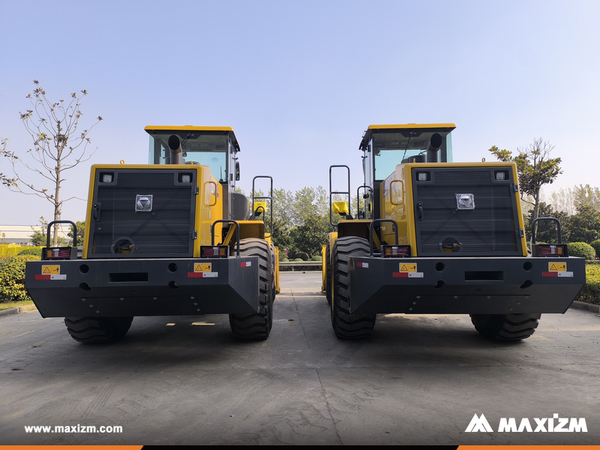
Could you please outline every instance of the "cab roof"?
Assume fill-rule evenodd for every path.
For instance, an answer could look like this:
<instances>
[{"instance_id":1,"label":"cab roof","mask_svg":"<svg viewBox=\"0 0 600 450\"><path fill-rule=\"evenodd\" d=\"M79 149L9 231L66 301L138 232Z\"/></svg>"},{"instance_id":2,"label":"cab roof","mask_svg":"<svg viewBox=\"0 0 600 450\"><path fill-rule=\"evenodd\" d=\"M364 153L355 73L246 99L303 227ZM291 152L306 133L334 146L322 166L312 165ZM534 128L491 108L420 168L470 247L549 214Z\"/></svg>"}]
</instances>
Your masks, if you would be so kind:
<instances>
[{"instance_id":1,"label":"cab roof","mask_svg":"<svg viewBox=\"0 0 600 450\"><path fill-rule=\"evenodd\" d=\"M411 129L443 131L449 132L456 128L456 124L450 123L424 124L408 123L410 124L398 124L376 125L370 125L363 135L359 148L361 150L366 149L372 134L376 131L383 131L402 130Z\"/></svg>"},{"instance_id":2,"label":"cab roof","mask_svg":"<svg viewBox=\"0 0 600 450\"><path fill-rule=\"evenodd\" d=\"M149 134L153 134L153 132L176 131L183 131L216 132L223 132L228 133L231 138L234 145L237 151L241 151L240 150L239 144L235 135L231 127L207 126L194 126L192 125L178 126L150 125L145 127L145 129Z\"/></svg>"}]
</instances>

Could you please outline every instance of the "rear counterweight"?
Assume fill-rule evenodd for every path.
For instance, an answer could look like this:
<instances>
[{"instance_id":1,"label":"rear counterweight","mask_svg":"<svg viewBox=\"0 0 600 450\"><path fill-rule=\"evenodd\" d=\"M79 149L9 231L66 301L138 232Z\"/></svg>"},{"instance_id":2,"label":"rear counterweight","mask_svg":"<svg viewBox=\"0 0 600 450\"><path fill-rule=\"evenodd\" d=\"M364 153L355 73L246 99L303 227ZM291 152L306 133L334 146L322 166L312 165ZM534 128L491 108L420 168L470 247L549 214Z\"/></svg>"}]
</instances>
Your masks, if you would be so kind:
<instances>
[{"instance_id":1,"label":"rear counterweight","mask_svg":"<svg viewBox=\"0 0 600 450\"><path fill-rule=\"evenodd\" d=\"M243 257L222 259L190 259L82 260L34 261L27 264L26 275L26 287L43 317L108 317L131 316L216 314L224 313L247 314L259 312L258 296L258 257Z\"/></svg>"},{"instance_id":2,"label":"rear counterweight","mask_svg":"<svg viewBox=\"0 0 600 450\"><path fill-rule=\"evenodd\" d=\"M457 313L480 314L565 313L585 284L585 261L581 258L464 258L413 258L393 259L352 257L350 261L350 297L349 304L351 313L435 313L450 314Z\"/></svg>"}]
</instances>

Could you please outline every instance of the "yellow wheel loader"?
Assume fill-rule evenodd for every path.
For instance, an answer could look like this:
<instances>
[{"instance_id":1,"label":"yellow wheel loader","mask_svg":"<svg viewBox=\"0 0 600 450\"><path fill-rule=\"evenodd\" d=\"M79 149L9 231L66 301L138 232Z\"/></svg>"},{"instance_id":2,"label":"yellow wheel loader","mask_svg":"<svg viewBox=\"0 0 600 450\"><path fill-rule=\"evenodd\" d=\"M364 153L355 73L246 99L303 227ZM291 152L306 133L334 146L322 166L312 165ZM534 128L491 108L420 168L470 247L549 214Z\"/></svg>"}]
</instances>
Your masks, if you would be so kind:
<instances>
[{"instance_id":1,"label":"yellow wheel loader","mask_svg":"<svg viewBox=\"0 0 600 450\"><path fill-rule=\"evenodd\" d=\"M581 258L569 257L567 247L562 241L559 222L552 218L540 218L557 222L557 242L553 244L536 244L533 223L531 255L528 250L520 201L516 164L507 162L452 163L451 133L455 124L404 124L400 125L371 125L362 137L359 148L363 157L364 184L356 190L357 204L354 216L350 210L350 169L346 166L331 166L330 171L330 220L338 213L341 217L336 232L330 234L323 256L323 289L331 306L331 323L337 337L349 339L371 336L378 313L435 314L469 314L477 331L488 338L512 341L521 340L533 335L542 313L565 313L585 283L585 261ZM347 176L347 188L333 188L332 178ZM341 196L347 201L333 201Z\"/></svg>"},{"instance_id":2,"label":"yellow wheel loader","mask_svg":"<svg viewBox=\"0 0 600 450\"><path fill-rule=\"evenodd\" d=\"M171 126L147 126L150 138L149 165L94 165L91 169L83 250L79 258L76 248L54 248L50 246L50 232L54 222L48 225L48 241L41 260L27 265L25 286L43 317L64 317L68 331L75 340L86 344L115 342L126 334L135 316L228 314L233 335L242 339L267 339L273 321L273 304L278 286L278 258L269 234L265 232L266 201L255 202L253 185L252 211L247 197L234 191L239 175L238 153L240 148L232 128L226 127ZM72 222L74 237L77 242L75 226Z\"/></svg>"}]
</instances>

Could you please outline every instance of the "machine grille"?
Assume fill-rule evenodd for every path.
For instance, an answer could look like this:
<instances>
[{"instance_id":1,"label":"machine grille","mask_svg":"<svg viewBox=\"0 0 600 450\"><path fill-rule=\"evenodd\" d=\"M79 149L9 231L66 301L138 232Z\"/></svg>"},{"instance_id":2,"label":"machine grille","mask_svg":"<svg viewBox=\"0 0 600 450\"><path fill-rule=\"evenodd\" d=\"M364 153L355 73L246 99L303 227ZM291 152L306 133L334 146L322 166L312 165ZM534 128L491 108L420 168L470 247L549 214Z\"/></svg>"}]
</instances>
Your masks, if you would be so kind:
<instances>
[{"instance_id":1,"label":"machine grille","mask_svg":"<svg viewBox=\"0 0 600 450\"><path fill-rule=\"evenodd\" d=\"M426 171L422 168L413 170L413 177L417 245L418 255L423 256L513 256L522 254L518 216L514 182L510 168L502 169L504 180L496 180L496 173L500 170L496 167L434 168L425 170L429 173L427 180L419 181L416 173Z\"/></svg>"},{"instance_id":2,"label":"machine grille","mask_svg":"<svg viewBox=\"0 0 600 450\"><path fill-rule=\"evenodd\" d=\"M92 207L92 223L90 229L88 258L106 258L189 257L193 256L196 179L197 175L195 171L185 172L191 176L181 183L180 171L172 170L131 169L110 171L113 179L110 183L102 182L103 172L97 172L94 188L94 199Z\"/></svg>"}]
</instances>

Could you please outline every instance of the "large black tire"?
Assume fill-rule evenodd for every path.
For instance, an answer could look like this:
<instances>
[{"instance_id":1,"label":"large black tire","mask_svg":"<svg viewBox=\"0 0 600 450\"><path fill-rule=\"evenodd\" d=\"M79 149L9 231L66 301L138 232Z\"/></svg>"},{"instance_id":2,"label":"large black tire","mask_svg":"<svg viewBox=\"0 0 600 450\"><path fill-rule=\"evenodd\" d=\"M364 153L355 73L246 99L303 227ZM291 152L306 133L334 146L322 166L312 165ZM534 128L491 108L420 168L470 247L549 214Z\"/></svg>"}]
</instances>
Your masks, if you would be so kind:
<instances>
[{"instance_id":1,"label":"large black tire","mask_svg":"<svg viewBox=\"0 0 600 450\"><path fill-rule=\"evenodd\" d=\"M240 240L240 252L241 256L257 256L259 260L259 312L247 315L241 315L229 314L230 326L235 337L246 340L264 340L268 338L272 326L273 318L273 305L275 293L275 288L273 258L269 244L265 240L254 238Z\"/></svg>"},{"instance_id":2,"label":"large black tire","mask_svg":"<svg viewBox=\"0 0 600 450\"><path fill-rule=\"evenodd\" d=\"M325 259L323 262L325 265L325 291L327 302L331 307L332 291L332 276L331 269L332 271L331 262L331 250L330 241L326 245Z\"/></svg>"},{"instance_id":3,"label":"large black tire","mask_svg":"<svg viewBox=\"0 0 600 450\"><path fill-rule=\"evenodd\" d=\"M372 334L376 318L376 314L350 314L349 309L349 256L358 257L369 256L369 245L366 239L355 237L343 237L337 239L334 245L332 253L333 285L331 316L332 326L337 337L343 339L360 339L368 337Z\"/></svg>"},{"instance_id":4,"label":"large black tire","mask_svg":"<svg viewBox=\"0 0 600 450\"><path fill-rule=\"evenodd\" d=\"M66 317L64 321L68 331L72 338L78 342L85 344L106 344L116 342L125 336L131 325L133 317L94 317L72 318Z\"/></svg>"},{"instance_id":5,"label":"large black tire","mask_svg":"<svg viewBox=\"0 0 600 450\"><path fill-rule=\"evenodd\" d=\"M505 341L519 341L530 337L535 331L538 325L541 314L517 314L495 315L471 314L471 320L477 331L486 338Z\"/></svg>"}]
</instances>

